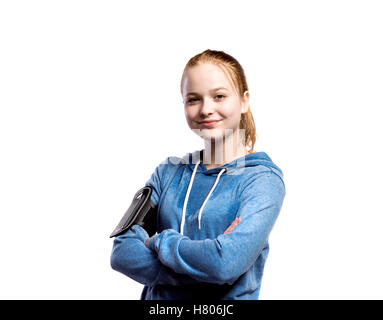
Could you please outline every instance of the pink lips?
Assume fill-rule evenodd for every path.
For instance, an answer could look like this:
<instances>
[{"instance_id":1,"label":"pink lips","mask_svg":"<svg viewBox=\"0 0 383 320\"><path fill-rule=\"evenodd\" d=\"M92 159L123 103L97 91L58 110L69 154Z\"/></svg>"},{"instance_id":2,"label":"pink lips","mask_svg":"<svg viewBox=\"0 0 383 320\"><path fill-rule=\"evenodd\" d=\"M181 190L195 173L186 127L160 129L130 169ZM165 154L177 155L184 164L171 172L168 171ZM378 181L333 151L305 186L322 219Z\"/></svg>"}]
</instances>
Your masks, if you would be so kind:
<instances>
[{"instance_id":1,"label":"pink lips","mask_svg":"<svg viewBox=\"0 0 383 320\"><path fill-rule=\"evenodd\" d=\"M211 121L206 121L200 122L201 125L205 127L211 127L213 126L221 120L213 120Z\"/></svg>"}]
</instances>

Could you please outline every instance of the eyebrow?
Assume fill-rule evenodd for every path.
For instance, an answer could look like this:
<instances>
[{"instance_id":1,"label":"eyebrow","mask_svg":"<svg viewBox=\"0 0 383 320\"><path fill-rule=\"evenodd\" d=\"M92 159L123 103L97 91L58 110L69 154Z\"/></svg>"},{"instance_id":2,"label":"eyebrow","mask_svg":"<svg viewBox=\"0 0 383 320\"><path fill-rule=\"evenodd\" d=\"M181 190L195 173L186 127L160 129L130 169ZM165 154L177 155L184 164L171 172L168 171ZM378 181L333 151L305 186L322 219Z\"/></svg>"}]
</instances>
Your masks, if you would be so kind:
<instances>
[{"instance_id":1,"label":"eyebrow","mask_svg":"<svg viewBox=\"0 0 383 320\"><path fill-rule=\"evenodd\" d=\"M209 91L212 92L217 91L221 89L228 90L227 88L223 87L219 87L215 88ZM186 96L196 94L194 95L198 95L198 93L194 92L188 92L186 95Z\"/></svg>"}]
</instances>

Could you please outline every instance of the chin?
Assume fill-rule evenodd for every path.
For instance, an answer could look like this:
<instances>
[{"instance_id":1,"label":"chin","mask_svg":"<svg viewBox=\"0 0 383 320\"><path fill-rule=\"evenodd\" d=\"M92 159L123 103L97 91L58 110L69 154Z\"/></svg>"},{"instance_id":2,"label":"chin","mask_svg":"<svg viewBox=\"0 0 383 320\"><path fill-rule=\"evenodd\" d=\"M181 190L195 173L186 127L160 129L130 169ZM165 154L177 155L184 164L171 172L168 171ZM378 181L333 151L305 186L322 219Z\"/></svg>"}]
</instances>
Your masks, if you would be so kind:
<instances>
[{"instance_id":1,"label":"chin","mask_svg":"<svg viewBox=\"0 0 383 320\"><path fill-rule=\"evenodd\" d=\"M224 137L224 130L215 128L210 129L204 128L203 129L199 129L199 136L204 139L208 139L214 141L221 141Z\"/></svg>"}]
</instances>

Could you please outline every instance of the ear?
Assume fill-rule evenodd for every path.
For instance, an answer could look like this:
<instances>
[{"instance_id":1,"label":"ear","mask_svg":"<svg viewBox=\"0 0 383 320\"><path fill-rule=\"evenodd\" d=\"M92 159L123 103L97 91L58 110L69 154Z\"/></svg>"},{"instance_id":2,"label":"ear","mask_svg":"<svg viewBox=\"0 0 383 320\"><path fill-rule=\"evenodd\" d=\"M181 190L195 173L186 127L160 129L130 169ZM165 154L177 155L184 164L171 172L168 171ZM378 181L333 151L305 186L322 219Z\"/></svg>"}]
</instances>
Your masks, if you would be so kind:
<instances>
[{"instance_id":1,"label":"ear","mask_svg":"<svg viewBox=\"0 0 383 320\"><path fill-rule=\"evenodd\" d=\"M241 112L242 114L247 113L247 112L249 108L249 100L250 96L248 91L245 91L241 100Z\"/></svg>"}]
</instances>

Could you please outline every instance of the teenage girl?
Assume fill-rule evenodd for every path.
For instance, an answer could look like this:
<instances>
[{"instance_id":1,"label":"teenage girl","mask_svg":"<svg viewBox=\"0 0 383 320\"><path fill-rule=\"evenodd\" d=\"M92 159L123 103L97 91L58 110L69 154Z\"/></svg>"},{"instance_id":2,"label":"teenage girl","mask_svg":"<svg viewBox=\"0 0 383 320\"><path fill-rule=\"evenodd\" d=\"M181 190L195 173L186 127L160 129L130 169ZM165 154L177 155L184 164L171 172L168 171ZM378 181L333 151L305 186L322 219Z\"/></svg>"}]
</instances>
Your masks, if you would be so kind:
<instances>
[{"instance_id":1,"label":"teenage girl","mask_svg":"<svg viewBox=\"0 0 383 320\"><path fill-rule=\"evenodd\" d=\"M115 238L111 256L111 268L143 284L142 300L176 299L185 300L206 298L211 300L258 299L265 262L269 251L268 237L281 209L285 194L285 188L282 171L264 151L254 152L256 137L255 126L249 104L249 92L243 68L236 59L222 51L206 50L187 61L181 80L181 91L186 119L190 128L204 140L204 149L186 154L183 158L169 157L159 164L145 185L153 188L151 200L157 207L157 233L151 238L140 225L133 225L130 230Z\"/></svg>"}]
</instances>

